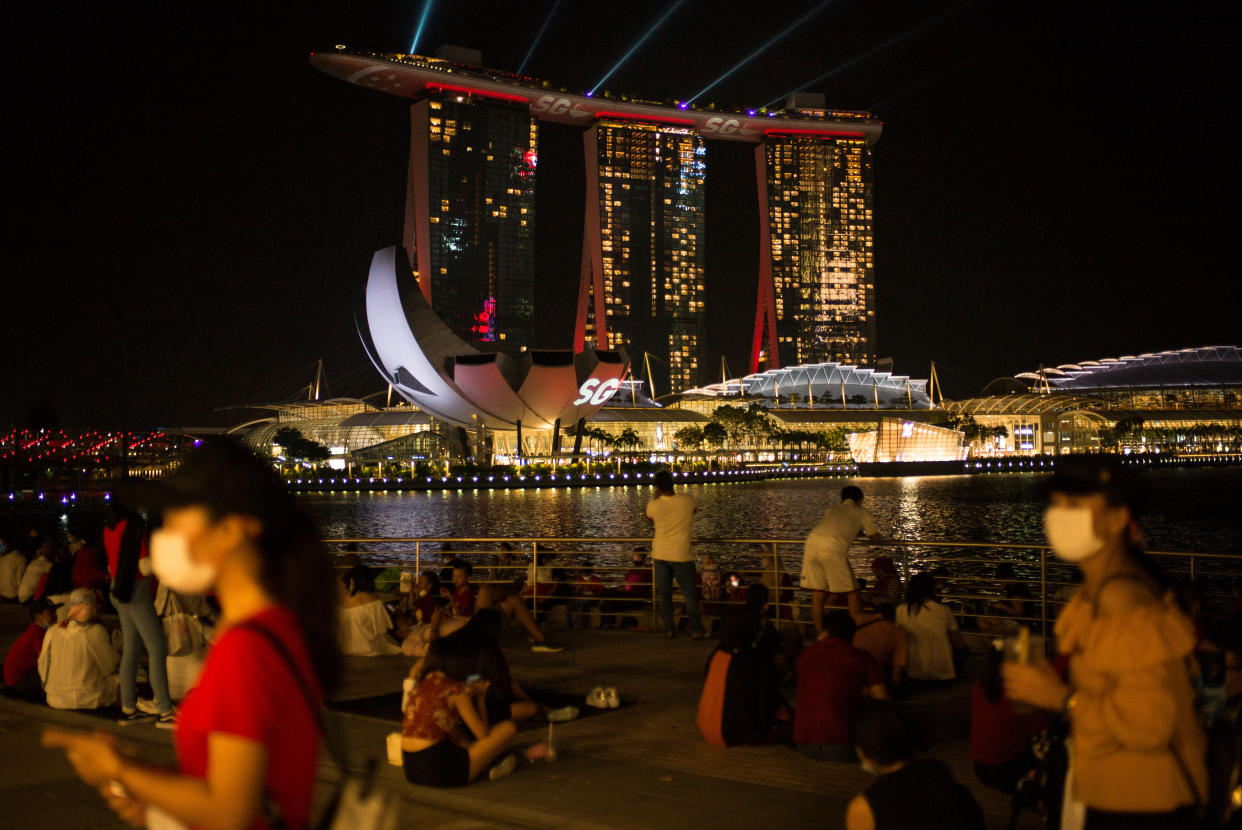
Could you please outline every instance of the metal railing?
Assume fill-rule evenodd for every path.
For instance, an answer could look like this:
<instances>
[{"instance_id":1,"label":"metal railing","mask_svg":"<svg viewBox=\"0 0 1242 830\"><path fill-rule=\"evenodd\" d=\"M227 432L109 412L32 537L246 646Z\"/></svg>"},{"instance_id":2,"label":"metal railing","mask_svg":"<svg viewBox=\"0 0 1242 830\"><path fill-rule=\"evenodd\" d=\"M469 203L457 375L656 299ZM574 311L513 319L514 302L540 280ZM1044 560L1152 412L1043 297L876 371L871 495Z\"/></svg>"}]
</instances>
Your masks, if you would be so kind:
<instances>
[{"instance_id":1,"label":"metal railing","mask_svg":"<svg viewBox=\"0 0 1242 830\"><path fill-rule=\"evenodd\" d=\"M870 583L869 559L883 555L891 558L903 587L916 572L933 571L938 576L939 600L951 606L956 614L985 628L1021 625L1033 626L1048 641L1050 625L1072 591L1074 567L1055 558L1046 546L1031 544L891 539L875 543L861 542L851 546L849 557L855 573ZM373 566L410 570L414 578L424 570L442 570L452 558L468 561L483 578L473 580L476 584L513 585L514 577L525 573L532 614L540 612L540 603L567 603L579 598L572 590L595 583L583 583L582 576L602 576L598 587L608 589L605 579L617 580L637 567L629 561L636 550L648 554L651 537L428 537L336 538L324 540L335 555L354 554L370 559ZM809 622L810 593L797 585L805 539L773 539L698 537L691 541L698 560L708 553L716 560L721 575L722 599L699 599L713 605L737 605L741 599L729 599L728 575L745 575L768 585L776 619L791 622ZM1204 605L1233 598L1229 590L1242 575L1242 555L1205 552L1150 551L1172 577L1204 582ZM658 601L652 564L647 563L648 580L627 585L633 589L650 589L651 611L655 611ZM1022 615L995 612L995 602L1016 599L1025 605ZM642 598L609 595L615 609L627 603L647 602L646 590ZM996 566L1008 563L1015 575L998 584ZM1026 585L1028 596L1006 597L1006 585ZM874 587L869 584L866 590L875 600ZM1029 613L1033 602L1039 613Z\"/></svg>"}]
</instances>

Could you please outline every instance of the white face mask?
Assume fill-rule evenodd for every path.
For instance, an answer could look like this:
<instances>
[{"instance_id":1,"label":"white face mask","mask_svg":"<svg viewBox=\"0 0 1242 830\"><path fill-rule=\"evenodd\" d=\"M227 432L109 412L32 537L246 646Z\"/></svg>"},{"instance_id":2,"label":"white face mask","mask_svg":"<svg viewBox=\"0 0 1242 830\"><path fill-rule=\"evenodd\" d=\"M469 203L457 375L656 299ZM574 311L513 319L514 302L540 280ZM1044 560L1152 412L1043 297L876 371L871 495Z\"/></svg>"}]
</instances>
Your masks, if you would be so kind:
<instances>
[{"instance_id":1,"label":"white face mask","mask_svg":"<svg viewBox=\"0 0 1242 830\"><path fill-rule=\"evenodd\" d=\"M151 533L150 556L152 568L156 577L171 589L179 593L197 595L203 594L212 587L217 575L215 567L195 561L191 556L188 540L183 534L167 529L160 529Z\"/></svg>"},{"instance_id":2,"label":"white face mask","mask_svg":"<svg viewBox=\"0 0 1242 830\"><path fill-rule=\"evenodd\" d=\"M1059 507L1053 506L1047 508L1044 514L1044 526L1048 543L1058 557L1069 562L1081 562L1099 552L1104 546L1105 542L1097 537L1094 532L1093 511L1088 508Z\"/></svg>"}]
</instances>

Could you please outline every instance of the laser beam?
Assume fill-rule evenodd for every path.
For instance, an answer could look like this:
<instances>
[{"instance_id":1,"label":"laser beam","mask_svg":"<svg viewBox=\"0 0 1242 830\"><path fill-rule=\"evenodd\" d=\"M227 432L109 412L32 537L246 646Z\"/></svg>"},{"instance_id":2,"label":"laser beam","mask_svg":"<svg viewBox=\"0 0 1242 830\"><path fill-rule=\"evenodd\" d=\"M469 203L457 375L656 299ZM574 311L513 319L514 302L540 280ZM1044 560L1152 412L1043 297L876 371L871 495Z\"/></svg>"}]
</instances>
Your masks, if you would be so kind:
<instances>
[{"instance_id":1,"label":"laser beam","mask_svg":"<svg viewBox=\"0 0 1242 830\"><path fill-rule=\"evenodd\" d=\"M588 94L592 95L650 38L686 0L677 0L674 4L662 15L656 21L622 57L593 87Z\"/></svg>"},{"instance_id":2,"label":"laser beam","mask_svg":"<svg viewBox=\"0 0 1242 830\"><path fill-rule=\"evenodd\" d=\"M764 105L769 108L774 104L786 100L794 93L819 83L849 68L918 34L963 10L969 4L963 3L928 20L916 27L910 29L868 50L833 68L811 80L804 83Z\"/></svg>"},{"instance_id":3,"label":"laser beam","mask_svg":"<svg viewBox=\"0 0 1242 830\"><path fill-rule=\"evenodd\" d=\"M562 0L556 0L551 9L537 33L517 71L518 74L522 74L534 51L544 34L562 2Z\"/></svg>"},{"instance_id":4,"label":"laser beam","mask_svg":"<svg viewBox=\"0 0 1242 830\"><path fill-rule=\"evenodd\" d=\"M424 31L430 10L434 3L434 0L425 0L411 45L410 50L410 54L418 54L417 50L418 44Z\"/></svg>"},{"instance_id":5,"label":"laser beam","mask_svg":"<svg viewBox=\"0 0 1242 830\"><path fill-rule=\"evenodd\" d=\"M824 0L741 60L736 64L689 99L687 103L692 103L746 65L760 54L770 48L808 20L829 6L836 2L836 0Z\"/></svg>"}]
</instances>

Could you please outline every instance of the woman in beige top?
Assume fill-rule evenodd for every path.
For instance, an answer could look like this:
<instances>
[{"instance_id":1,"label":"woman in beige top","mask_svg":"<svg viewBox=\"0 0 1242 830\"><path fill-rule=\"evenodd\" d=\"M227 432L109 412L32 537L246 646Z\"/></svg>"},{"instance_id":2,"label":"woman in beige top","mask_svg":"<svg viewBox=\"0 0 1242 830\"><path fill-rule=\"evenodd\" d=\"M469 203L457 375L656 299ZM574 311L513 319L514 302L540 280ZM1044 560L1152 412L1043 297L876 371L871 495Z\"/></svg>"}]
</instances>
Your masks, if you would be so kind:
<instances>
[{"instance_id":1,"label":"woman in beige top","mask_svg":"<svg viewBox=\"0 0 1242 830\"><path fill-rule=\"evenodd\" d=\"M1083 585L1058 618L1055 629L1059 652L1070 660L1068 677L1064 680L1047 662L1004 666L1006 693L1013 700L1067 713L1070 721L1071 776L1068 783L1073 799L1085 806L1086 830L1117 827L1173 829L1194 826L1194 806L1206 798L1205 738L1197 717L1188 662L1195 645L1194 625L1177 608L1156 567L1141 552L1132 518L1135 486L1115 456L1078 456L1059 460L1051 483L1044 524L1050 546L1060 558L1079 565Z\"/></svg>"}]
</instances>

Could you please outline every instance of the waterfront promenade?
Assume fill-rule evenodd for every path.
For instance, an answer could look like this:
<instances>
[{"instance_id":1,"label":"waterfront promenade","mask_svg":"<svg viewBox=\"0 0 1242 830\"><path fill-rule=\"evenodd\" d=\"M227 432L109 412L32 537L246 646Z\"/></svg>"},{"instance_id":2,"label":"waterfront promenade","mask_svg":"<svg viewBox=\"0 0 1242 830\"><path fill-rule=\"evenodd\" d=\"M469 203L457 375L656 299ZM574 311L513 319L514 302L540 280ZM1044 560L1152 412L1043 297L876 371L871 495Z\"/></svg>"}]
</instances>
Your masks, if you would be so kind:
<instances>
[{"instance_id":1,"label":"waterfront promenade","mask_svg":"<svg viewBox=\"0 0 1242 830\"><path fill-rule=\"evenodd\" d=\"M351 766L361 767L367 755L380 758L381 784L401 796L405 813L401 827L671 828L842 827L845 803L873 779L856 765L813 762L785 746L720 748L706 744L696 731L695 715L703 668L715 641L695 642L684 636L671 642L652 632L552 628L549 634L569 648L560 654L532 654L516 627L505 634L515 677L528 688L582 695L598 684L618 686L625 704L621 709L594 713L555 728L561 760L554 764L522 765L512 777L453 790L435 790L407 785L398 768L383 763L384 735L399 728L396 693L411 661L404 657L350 658L333 707L347 737ZM62 755L40 748L37 735L46 723L108 729L139 748L145 759L172 761L171 734L148 726L119 727L98 716L56 711L0 699L0 794L13 825L120 827L96 795L75 779ZM958 779L973 790L991 827L1004 828L1009 800L976 784L967 753L969 682L908 698L902 705L923 730L931 754L949 763ZM17 605L0 605L0 652L6 649L24 626L25 611ZM326 762L321 765L320 798L326 797L336 771ZM547 731L534 728L518 735L519 746L542 739ZM1028 815L1019 826L1033 830L1039 823Z\"/></svg>"}]
</instances>

